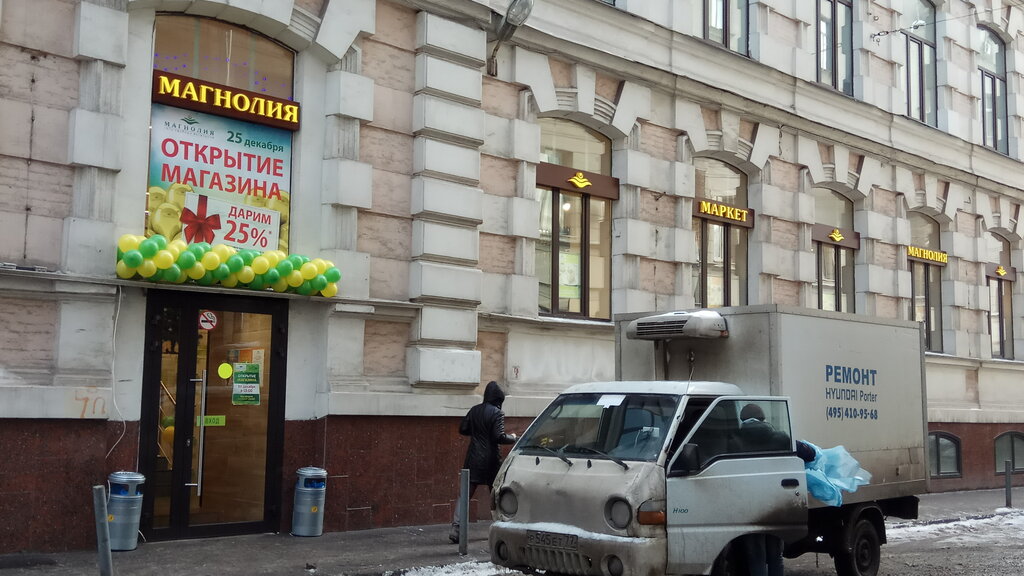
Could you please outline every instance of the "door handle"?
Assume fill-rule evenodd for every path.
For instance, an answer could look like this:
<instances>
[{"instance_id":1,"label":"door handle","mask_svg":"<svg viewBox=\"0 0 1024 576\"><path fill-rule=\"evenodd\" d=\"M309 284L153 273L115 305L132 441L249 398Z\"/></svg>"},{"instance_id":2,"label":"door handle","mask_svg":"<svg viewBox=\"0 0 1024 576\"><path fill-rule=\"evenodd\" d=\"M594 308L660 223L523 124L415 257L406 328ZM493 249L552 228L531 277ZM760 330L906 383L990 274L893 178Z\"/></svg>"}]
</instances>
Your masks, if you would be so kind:
<instances>
[{"instance_id":1,"label":"door handle","mask_svg":"<svg viewBox=\"0 0 1024 576\"><path fill-rule=\"evenodd\" d=\"M794 478L786 478L781 481L781 487L788 489L795 488L799 486L799 480Z\"/></svg>"}]
</instances>

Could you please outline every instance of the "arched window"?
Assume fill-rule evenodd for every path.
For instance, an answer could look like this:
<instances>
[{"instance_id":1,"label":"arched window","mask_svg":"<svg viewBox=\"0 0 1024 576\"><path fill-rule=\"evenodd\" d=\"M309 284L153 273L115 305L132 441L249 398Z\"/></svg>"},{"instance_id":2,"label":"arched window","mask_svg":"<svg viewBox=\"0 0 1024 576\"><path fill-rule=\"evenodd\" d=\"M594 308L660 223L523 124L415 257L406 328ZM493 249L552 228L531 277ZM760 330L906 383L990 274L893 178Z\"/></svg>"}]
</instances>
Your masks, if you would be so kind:
<instances>
[{"instance_id":1,"label":"arched window","mask_svg":"<svg viewBox=\"0 0 1024 576\"><path fill-rule=\"evenodd\" d=\"M957 477L961 476L961 451L959 438L951 434L943 432L933 432L928 434L928 449L930 476L934 478Z\"/></svg>"},{"instance_id":2,"label":"arched window","mask_svg":"<svg viewBox=\"0 0 1024 576\"><path fill-rule=\"evenodd\" d=\"M853 24L852 7L852 0L818 0L818 82L830 85L848 95L853 95L853 57L852 28Z\"/></svg>"},{"instance_id":3,"label":"arched window","mask_svg":"<svg viewBox=\"0 0 1024 576\"><path fill-rule=\"evenodd\" d=\"M704 0L704 38L722 45L734 51L744 55L748 55L748 28L749 24L748 11L748 0Z\"/></svg>"},{"instance_id":4,"label":"arched window","mask_svg":"<svg viewBox=\"0 0 1024 576\"><path fill-rule=\"evenodd\" d=\"M753 226L753 212L747 208L747 176L726 163L710 158L695 158L693 162L696 178L693 225L696 235L698 262L693 271L694 299L698 307L715 307L743 305L747 303L747 263L748 229Z\"/></svg>"},{"instance_id":5,"label":"arched window","mask_svg":"<svg viewBox=\"0 0 1024 576\"><path fill-rule=\"evenodd\" d=\"M1024 471L1024 434L1016 431L1011 431L998 436L995 441L995 468L997 474L1005 472L1005 462L1009 459L1012 473L1020 472Z\"/></svg>"},{"instance_id":6,"label":"arched window","mask_svg":"<svg viewBox=\"0 0 1024 576\"><path fill-rule=\"evenodd\" d=\"M987 313L988 317L992 348L992 357L997 358L1012 359L1014 355L1013 344L1013 328L1012 287L1017 273L1010 263L1010 243L1005 238L990 232L985 238L986 256L986 275L990 298L990 307Z\"/></svg>"},{"instance_id":7,"label":"arched window","mask_svg":"<svg viewBox=\"0 0 1024 576\"><path fill-rule=\"evenodd\" d=\"M908 12L903 13L902 30L906 38L906 72L905 76L907 100L907 116L933 126L937 124L937 106L935 8L933 4L927 0L910 0L904 3Z\"/></svg>"},{"instance_id":8,"label":"arched window","mask_svg":"<svg viewBox=\"0 0 1024 576\"><path fill-rule=\"evenodd\" d=\"M818 308L824 310L853 312L855 297L854 274L854 253L859 247L859 236L853 229L853 203L843 195L830 189L815 187L810 190L815 202L815 224L812 230L812 238L817 264L817 274L815 284Z\"/></svg>"},{"instance_id":9,"label":"arched window","mask_svg":"<svg viewBox=\"0 0 1024 576\"><path fill-rule=\"evenodd\" d=\"M611 233L612 201L618 199L618 181L611 177L611 141L599 133L574 122L553 118L541 118L541 160L537 172L537 199L540 204L539 238L536 242L535 264L539 285L539 309L541 313L564 316L580 316L599 319L611 319Z\"/></svg>"},{"instance_id":10,"label":"arched window","mask_svg":"<svg viewBox=\"0 0 1024 576\"><path fill-rule=\"evenodd\" d=\"M914 321L923 322L925 326L926 349L930 351L942 351L942 310L941 287L941 267L945 265L947 256L939 247L939 225L932 218L912 211L908 216L911 226L912 245L908 248L909 267L911 272L912 296L908 317Z\"/></svg>"},{"instance_id":11,"label":"arched window","mask_svg":"<svg viewBox=\"0 0 1024 576\"><path fill-rule=\"evenodd\" d=\"M978 28L981 38L980 47L977 58L981 84L981 92L979 100L979 117L982 123L982 140L984 145L1005 154L1008 152L1006 128L1007 122L1007 90L1005 56L1005 48L1001 39L993 32L985 28Z\"/></svg>"}]
</instances>

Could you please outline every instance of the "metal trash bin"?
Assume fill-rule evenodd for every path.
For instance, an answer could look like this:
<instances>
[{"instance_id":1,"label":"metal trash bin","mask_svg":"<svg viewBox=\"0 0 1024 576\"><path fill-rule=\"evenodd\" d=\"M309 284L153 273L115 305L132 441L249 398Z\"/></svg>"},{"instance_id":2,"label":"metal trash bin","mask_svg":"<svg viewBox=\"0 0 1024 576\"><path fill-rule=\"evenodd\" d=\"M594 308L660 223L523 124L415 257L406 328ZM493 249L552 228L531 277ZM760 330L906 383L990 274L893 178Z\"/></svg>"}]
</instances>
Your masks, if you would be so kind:
<instances>
[{"instance_id":1,"label":"metal trash bin","mask_svg":"<svg viewBox=\"0 0 1024 576\"><path fill-rule=\"evenodd\" d=\"M108 478L109 490L107 507L109 536L111 550L135 550L138 542L138 534L142 508L143 496L142 486L145 481L144 475L135 472L120 471L109 474Z\"/></svg>"},{"instance_id":2,"label":"metal trash bin","mask_svg":"<svg viewBox=\"0 0 1024 576\"><path fill-rule=\"evenodd\" d=\"M295 491L291 534L295 536L321 536L323 532L323 513L326 491L327 470L314 467L302 467L297 472L298 478Z\"/></svg>"}]
</instances>

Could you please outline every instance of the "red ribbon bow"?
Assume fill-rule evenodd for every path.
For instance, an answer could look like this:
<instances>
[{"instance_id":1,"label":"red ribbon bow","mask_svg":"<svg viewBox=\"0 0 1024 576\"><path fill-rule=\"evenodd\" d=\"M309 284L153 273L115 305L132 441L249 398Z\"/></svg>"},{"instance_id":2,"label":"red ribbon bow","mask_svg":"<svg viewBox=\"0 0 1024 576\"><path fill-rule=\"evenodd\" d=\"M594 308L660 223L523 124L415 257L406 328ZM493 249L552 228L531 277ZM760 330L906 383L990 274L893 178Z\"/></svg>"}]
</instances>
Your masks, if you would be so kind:
<instances>
[{"instance_id":1,"label":"red ribbon bow","mask_svg":"<svg viewBox=\"0 0 1024 576\"><path fill-rule=\"evenodd\" d=\"M187 242L191 243L196 242L203 242L212 243L215 237L214 231L221 228L220 216L218 213L207 217L207 197L199 194L198 199L197 213L192 212L189 208L184 208L181 217L181 221L184 226L183 234Z\"/></svg>"}]
</instances>

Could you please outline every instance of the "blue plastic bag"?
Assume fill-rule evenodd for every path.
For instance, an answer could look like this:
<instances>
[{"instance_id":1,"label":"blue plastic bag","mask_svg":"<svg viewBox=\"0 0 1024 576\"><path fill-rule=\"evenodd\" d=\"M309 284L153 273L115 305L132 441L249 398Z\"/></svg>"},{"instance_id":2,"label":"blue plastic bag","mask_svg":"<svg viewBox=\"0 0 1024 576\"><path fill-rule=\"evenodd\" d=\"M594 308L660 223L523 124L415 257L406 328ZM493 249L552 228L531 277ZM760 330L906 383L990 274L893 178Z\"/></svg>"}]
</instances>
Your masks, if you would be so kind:
<instances>
[{"instance_id":1,"label":"blue plastic bag","mask_svg":"<svg viewBox=\"0 0 1024 576\"><path fill-rule=\"evenodd\" d=\"M871 481L871 474L862 468L843 446L824 449L807 442L815 450L815 459L805 464L809 492L813 496L827 505L836 506L842 506L842 492L855 492L859 486L867 484Z\"/></svg>"}]
</instances>

